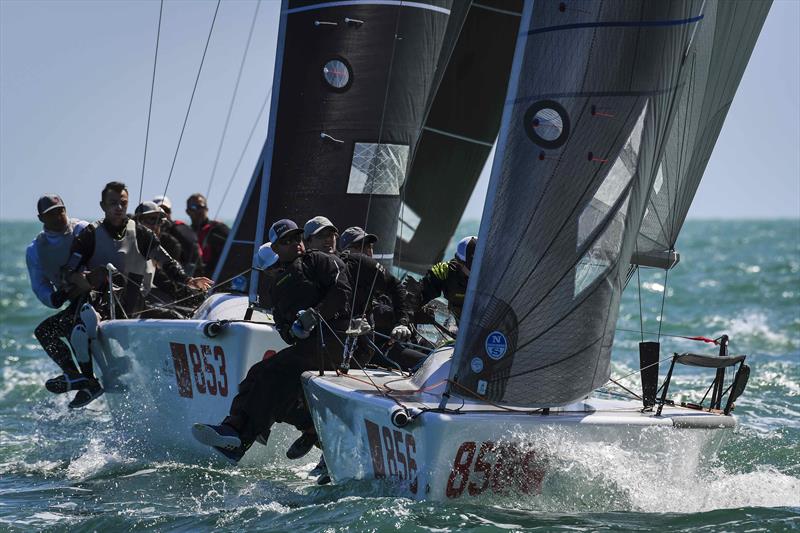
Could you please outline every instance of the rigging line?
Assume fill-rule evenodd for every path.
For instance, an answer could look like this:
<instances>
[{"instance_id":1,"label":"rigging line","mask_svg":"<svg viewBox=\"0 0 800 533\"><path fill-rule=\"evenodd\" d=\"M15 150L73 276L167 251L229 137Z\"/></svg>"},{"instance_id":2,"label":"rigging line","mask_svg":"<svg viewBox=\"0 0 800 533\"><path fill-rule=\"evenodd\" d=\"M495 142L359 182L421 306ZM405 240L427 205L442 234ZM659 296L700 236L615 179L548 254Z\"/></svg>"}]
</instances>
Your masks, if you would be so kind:
<instances>
[{"instance_id":1,"label":"rigging line","mask_svg":"<svg viewBox=\"0 0 800 533\"><path fill-rule=\"evenodd\" d=\"M172 162L163 194L166 195L173 173L187 124L196 91L206 55L215 24L221 0L217 0L217 3L205 45L196 77L181 130L178 142Z\"/></svg>"},{"instance_id":2,"label":"rigging line","mask_svg":"<svg viewBox=\"0 0 800 533\"><path fill-rule=\"evenodd\" d=\"M258 0L250 27L243 56L240 65L224 125L222 134L216 155L209 182L206 194L206 200L210 195L212 185L214 181L223 146L225 141L230 119L239 88L244 66L248 55L255 26L258 14L261 4L261 0Z\"/></svg>"},{"instance_id":3,"label":"rigging line","mask_svg":"<svg viewBox=\"0 0 800 533\"><path fill-rule=\"evenodd\" d=\"M157 62L160 39L160 33L163 11L163 0L161 0L160 5L155 52L154 54L153 71L151 82L151 87L149 101L144 149L138 202L141 204L143 192L143 186L145 171L150 127L154 90L154 86L156 74Z\"/></svg>"},{"instance_id":4,"label":"rigging line","mask_svg":"<svg viewBox=\"0 0 800 533\"><path fill-rule=\"evenodd\" d=\"M620 381L641 372L642 371L658 365L663 362L667 361L673 358L675 356L671 355L654 362L639 369L631 372L615 379ZM610 381L614 381L610 376L607 382Z\"/></svg>"},{"instance_id":5,"label":"rigging line","mask_svg":"<svg viewBox=\"0 0 800 533\"><path fill-rule=\"evenodd\" d=\"M381 145L384 123L393 70L398 34L400 17L403 5L403 1L401 0L397 7L397 12L394 31L393 35L392 48L386 82L377 139L377 150ZM372 200L374 193L374 180L369 193L369 194L363 229L368 232L368 223ZM354 312L355 304L356 289L354 288L350 313L350 320L352 321ZM359 262L357 273L354 285L357 289L361 270L361 262ZM362 242L362 250L364 244Z\"/></svg>"},{"instance_id":6,"label":"rigging line","mask_svg":"<svg viewBox=\"0 0 800 533\"><path fill-rule=\"evenodd\" d=\"M253 124L250 131L241 153L232 173L222 198L218 205L214 218L217 219L222 206L225 201L245 155L261 117L271 97L272 87L270 87Z\"/></svg>"},{"instance_id":7,"label":"rigging line","mask_svg":"<svg viewBox=\"0 0 800 533\"><path fill-rule=\"evenodd\" d=\"M665 270L665 277L664 290L662 294L662 298L661 307L659 318L659 324L657 341L660 341L661 331L662 325L664 321L664 311L666 294L668 290L668 276L669 270Z\"/></svg>"},{"instance_id":8,"label":"rigging line","mask_svg":"<svg viewBox=\"0 0 800 533\"><path fill-rule=\"evenodd\" d=\"M640 400L643 398L637 394L621 384L616 381L612 378L609 378L609 382L613 383L621 388L630 394L635 398Z\"/></svg>"}]
</instances>

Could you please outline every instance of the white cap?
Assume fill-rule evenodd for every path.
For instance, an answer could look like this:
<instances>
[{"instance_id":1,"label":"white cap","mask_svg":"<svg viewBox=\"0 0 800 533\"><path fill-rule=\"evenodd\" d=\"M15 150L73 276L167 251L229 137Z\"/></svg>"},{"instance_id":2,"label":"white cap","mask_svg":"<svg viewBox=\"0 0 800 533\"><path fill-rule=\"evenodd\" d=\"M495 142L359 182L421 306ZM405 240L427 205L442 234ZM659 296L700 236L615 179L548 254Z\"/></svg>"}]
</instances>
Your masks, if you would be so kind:
<instances>
[{"instance_id":1,"label":"white cap","mask_svg":"<svg viewBox=\"0 0 800 533\"><path fill-rule=\"evenodd\" d=\"M474 248L477 241L477 236L469 236L462 239L458 242L455 254L456 258L463 262L467 262L468 250L470 243L474 240L475 243L472 244L472 251L474 254Z\"/></svg>"},{"instance_id":2,"label":"white cap","mask_svg":"<svg viewBox=\"0 0 800 533\"><path fill-rule=\"evenodd\" d=\"M260 269L267 269L278 261L278 256L271 248L271 243L267 242L259 247L256 258L256 267Z\"/></svg>"},{"instance_id":3,"label":"white cap","mask_svg":"<svg viewBox=\"0 0 800 533\"><path fill-rule=\"evenodd\" d=\"M159 195L159 196L154 197L152 201L157 205L160 206L164 205L163 206L170 210L172 209L172 205L170 200L167 196L163 195Z\"/></svg>"}]
</instances>

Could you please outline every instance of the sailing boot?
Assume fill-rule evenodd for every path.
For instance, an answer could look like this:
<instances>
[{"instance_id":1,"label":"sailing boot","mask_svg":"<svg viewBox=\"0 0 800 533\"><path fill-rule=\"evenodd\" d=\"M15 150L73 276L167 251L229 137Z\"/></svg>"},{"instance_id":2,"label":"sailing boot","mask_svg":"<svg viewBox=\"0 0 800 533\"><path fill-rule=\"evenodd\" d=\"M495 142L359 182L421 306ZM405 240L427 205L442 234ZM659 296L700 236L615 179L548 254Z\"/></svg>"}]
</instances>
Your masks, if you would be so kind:
<instances>
[{"instance_id":1,"label":"sailing boot","mask_svg":"<svg viewBox=\"0 0 800 533\"><path fill-rule=\"evenodd\" d=\"M316 432L303 432L300 437L295 440L286 453L287 458L294 460L305 456L318 441L318 437Z\"/></svg>"},{"instance_id":2,"label":"sailing boot","mask_svg":"<svg viewBox=\"0 0 800 533\"><path fill-rule=\"evenodd\" d=\"M247 450L250 446L242 443L239 433L231 426L227 424L213 425L207 424L195 423L192 427L192 434L195 439L201 443L210 446L233 464L237 464L242 458Z\"/></svg>"},{"instance_id":3,"label":"sailing boot","mask_svg":"<svg viewBox=\"0 0 800 533\"><path fill-rule=\"evenodd\" d=\"M89 387L89 379L80 373L72 371L66 371L64 374L57 376L46 381L45 386L48 391L55 394L60 394L75 390L80 390Z\"/></svg>"}]
</instances>

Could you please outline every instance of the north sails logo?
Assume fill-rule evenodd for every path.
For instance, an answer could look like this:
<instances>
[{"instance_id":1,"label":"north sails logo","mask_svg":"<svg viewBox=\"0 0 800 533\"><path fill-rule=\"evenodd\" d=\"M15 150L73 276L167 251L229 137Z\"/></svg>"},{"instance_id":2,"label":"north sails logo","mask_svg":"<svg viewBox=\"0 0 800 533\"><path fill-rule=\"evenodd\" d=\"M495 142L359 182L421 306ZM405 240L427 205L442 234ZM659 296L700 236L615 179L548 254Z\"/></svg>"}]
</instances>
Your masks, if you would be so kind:
<instances>
[{"instance_id":1,"label":"north sails logo","mask_svg":"<svg viewBox=\"0 0 800 533\"><path fill-rule=\"evenodd\" d=\"M499 331L494 331L487 336L485 343L486 354L493 360L500 360L505 354L508 347L508 343L504 334Z\"/></svg>"}]
</instances>

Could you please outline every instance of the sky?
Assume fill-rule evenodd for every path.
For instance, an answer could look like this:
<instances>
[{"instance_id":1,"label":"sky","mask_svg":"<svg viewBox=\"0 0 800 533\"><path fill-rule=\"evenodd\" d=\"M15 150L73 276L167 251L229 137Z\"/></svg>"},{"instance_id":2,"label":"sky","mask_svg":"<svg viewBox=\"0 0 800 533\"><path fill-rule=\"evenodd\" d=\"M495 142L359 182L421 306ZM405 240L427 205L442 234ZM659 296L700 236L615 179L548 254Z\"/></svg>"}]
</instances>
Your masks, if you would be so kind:
<instances>
[{"instance_id":1,"label":"sky","mask_svg":"<svg viewBox=\"0 0 800 533\"><path fill-rule=\"evenodd\" d=\"M105 182L115 179L128 183L132 205L167 191L180 215L186 197L195 192L208 193L211 216L233 220L266 136L268 108L258 113L268 99L272 78L280 1L225 0L219 9L182 139L181 132L217 2L166 0L163 7L149 134L147 127L160 3L156 1L76 1L0 0L0 219L34 220L36 199L45 191L62 194L71 215L92 220L100 218L99 192ZM766 21L689 214L689 218L800 218L800 0L776 0ZM463 218L480 218L489 175L487 164ZM254 30L223 144L223 131L251 25Z\"/></svg>"}]
</instances>

